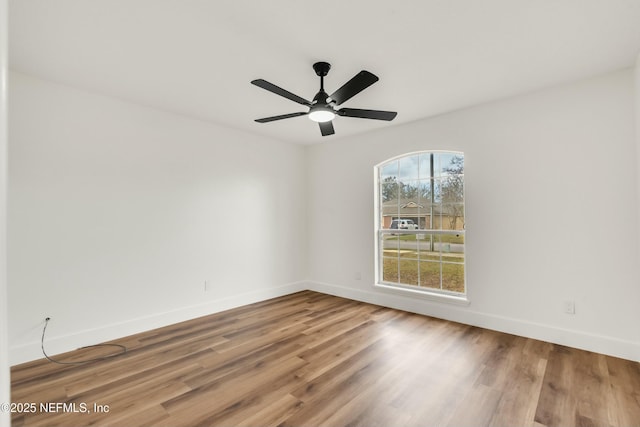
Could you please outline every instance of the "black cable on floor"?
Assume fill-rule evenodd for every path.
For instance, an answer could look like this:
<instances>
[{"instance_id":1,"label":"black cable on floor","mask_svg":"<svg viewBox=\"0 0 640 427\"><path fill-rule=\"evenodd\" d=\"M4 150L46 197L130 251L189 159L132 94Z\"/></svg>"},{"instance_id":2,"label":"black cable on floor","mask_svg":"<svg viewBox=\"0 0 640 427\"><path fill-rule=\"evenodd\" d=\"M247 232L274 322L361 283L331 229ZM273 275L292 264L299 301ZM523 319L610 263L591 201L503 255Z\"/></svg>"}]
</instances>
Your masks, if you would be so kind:
<instances>
[{"instance_id":1,"label":"black cable on floor","mask_svg":"<svg viewBox=\"0 0 640 427\"><path fill-rule=\"evenodd\" d=\"M117 353L104 356L97 358L87 360L72 362L66 362L55 360L48 356L44 348L44 341L46 329L50 320L48 316L45 320L45 324L43 330L41 340L41 346L42 352L46 359L54 363L65 365L80 365L97 361L105 360L111 358L127 353L127 349L124 345L116 344L99 344L82 347L79 349L98 347L119 347L122 351Z\"/></svg>"}]
</instances>

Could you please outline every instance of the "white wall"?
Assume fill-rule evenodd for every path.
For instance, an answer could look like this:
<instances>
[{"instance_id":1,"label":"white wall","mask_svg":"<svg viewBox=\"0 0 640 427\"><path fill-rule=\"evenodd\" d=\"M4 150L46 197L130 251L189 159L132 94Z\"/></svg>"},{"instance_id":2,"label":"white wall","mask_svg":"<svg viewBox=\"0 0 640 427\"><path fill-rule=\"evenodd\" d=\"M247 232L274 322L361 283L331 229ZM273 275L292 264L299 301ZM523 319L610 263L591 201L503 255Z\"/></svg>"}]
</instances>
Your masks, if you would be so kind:
<instances>
[{"instance_id":1,"label":"white wall","mask_svg":"<svg viewBox=\"0 0 640 427\"><path fill-rule=\"evenodd\" d=\"M635 114L636 136L636 145L637 167L637 177L638 187L637 191L638 213L639 211L638 220L640 224L640 54L639 52L635 66ZM639 327L637 332L638 340L640 342L640 329ZM638 241L640 245L640 225L639 227ZM640 302L637 303L638 307L640 308ZM640 257L638 260L638 264L640 264Z\"/></svg>"},{"instance_id":2,"label":"white wall","mask_svg":"<svg viewBox=\"0 0 640 427\"><path fill-rule=\"evenodd\" d=\"M636 170L637 176L637 181L638 221L640 224L640 54L639 52L635 66L635 114L636 136L636 156L637 166ZM640 343L640 327L636 327L636 340ZM637 311L640 312L640 300L637 298L636 303ZM640 246L640 225L638 228L638 243ZM636 325L640 325L640 320L636 320ZM636 359L640 361L640 354ZM640 266L640 257L637 262ZM640 282L638 279L636 283Z\"/></svg>"},{"instance_id":3,"label":"white wall","mask_svg":"<svg viewBox=\"0 0 640 427\"><path fill-rule=\"evenodd\" d=\"M312 289L605 353L640 360L640 343L637 330L640 319L637 308L640 297L638 258L637 161L634 136L634 72L629 69L607 75L376 132L313 146L309 150L309 273ZM468 307L405 297L374 288L374 213L373 166L402 153L431 149L464 151L465 155ZM563 300L575 300L576 315L563 314ZM362 280L356 280L356 272L362 273Z\"/></svg>"},{"instance_id":4,"label":"white wall","mask_svg":"<svg viewBox=\"0 0 640 427\"><path fill-rule=\"evenodd\" d=\"M6 231L7 201L7 113L6 109L7 93L7 0L0 0L0 403L10 402L10 385L9 352L7 300L7 277L6 273L7 259ZM0 410L0 426L10 426L10 412Z\"/></svg>"},{"instance_id":5,"label":"white wall","mask_svg":"<svg viewBox=\"0 0 640 427\"><path fill-rule=\"evenodd\" d=\"M19 74L11 74L10 112L9 263L10 339L12 364L40 357L39 340L45 316L52 316L47 348L54 353L308 287L317 290L624 357L640 361L637 303L640 298L638 279L639 164L634 136L634 71L623 71L356 137L306 147L291 145L64 87ZM405 152L432 149L465 151L469 307L409 298L374 289L373 165ZM576 315L562 313L562 300L576 300Z\"/></svg>"},{"instance_id":6,"label":"white wall","mask_svg":"<svg viewBox=\"0 0 640 427\"><path fill-rule=\"evenodd\" d=\"M261 138L257 136L61 86L16 73L10 73L9 234L8 238L11 364L42 357L39 342L45 316L51 316L47 342L48 352L52 354L243 304L299 290L306 271L305 147Z\"/></svg>"}]
</instances>

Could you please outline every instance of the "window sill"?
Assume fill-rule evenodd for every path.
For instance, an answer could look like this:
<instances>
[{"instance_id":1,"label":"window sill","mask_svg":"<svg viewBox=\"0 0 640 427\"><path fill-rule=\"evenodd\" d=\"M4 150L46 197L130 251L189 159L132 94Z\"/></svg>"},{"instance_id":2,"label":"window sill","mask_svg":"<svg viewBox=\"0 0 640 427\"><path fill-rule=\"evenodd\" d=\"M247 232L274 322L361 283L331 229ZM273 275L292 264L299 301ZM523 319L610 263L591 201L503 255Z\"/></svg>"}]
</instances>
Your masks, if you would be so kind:
<instances>
[{"instance_id":1,"label":"window sill","mask_svg":"<svg viewBox=\"0 0 640 427\"><path fill-rule=\"evenodd\" d=\"M377 288L386 291L402 295L420 298L432 301L457 305L467 306L471 303L465 295L452 295L434 292L424 289L414 289L412 288L379 283L374 285Z\"/></svg>"}]
</instances>

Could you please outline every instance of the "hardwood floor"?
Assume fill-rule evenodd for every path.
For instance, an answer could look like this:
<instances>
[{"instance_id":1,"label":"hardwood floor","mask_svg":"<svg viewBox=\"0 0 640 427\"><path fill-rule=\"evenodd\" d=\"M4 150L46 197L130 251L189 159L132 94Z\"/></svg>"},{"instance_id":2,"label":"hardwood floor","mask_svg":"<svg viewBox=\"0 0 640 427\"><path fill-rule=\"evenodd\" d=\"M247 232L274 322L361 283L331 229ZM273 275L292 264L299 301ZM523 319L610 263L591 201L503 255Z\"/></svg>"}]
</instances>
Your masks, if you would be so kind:
<instances>
[{"instance_id":1,"label":"hardwood floor","mask_svg":"<svg viewBox=\"0 0 640 427\"><path fill-rule=\"evenodd\" d=\"M129 348L127 354L103 361L78 366L58 365L42 359L12 368L12 403L36 403L35 413L13 413L13 426L384 426L640 426L640 364L625 360L307 291L116 340ZM114 349L77 350L57 357L68 361L99 356Z\"/></svg>"}]
</instances>

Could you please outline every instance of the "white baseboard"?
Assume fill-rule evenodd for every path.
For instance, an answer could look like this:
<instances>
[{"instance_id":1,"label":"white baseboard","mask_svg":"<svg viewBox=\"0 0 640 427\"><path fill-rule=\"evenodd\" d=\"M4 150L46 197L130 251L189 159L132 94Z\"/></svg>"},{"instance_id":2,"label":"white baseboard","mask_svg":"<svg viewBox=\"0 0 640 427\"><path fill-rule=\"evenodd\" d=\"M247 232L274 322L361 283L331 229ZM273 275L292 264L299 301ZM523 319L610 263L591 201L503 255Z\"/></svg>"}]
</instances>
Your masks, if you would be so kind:
<instances>
[{"instance_id":1,"label":"white baseboard","mask_svg":"<svg viewBox=\"0 0 640 427\"><path fill-rule=\"evenodd\" d=\"M627 341L605 336L560 328L549 325L531 322L469 310L469 308L456 305L434 303L423 299L409 298L393 293L360 290L321 282L306 282L307 289L336 296L439 318L488 329L589 351L640 362L640 342Z\"/></svg>"},{"instance_id":2,"label":"white baseboard","mask_svg":"<svg viewBox=\"0 0 640 427\"><path fill-rule=\"evenodd\" d=\"M47 352L50 356L73 350L83 346L114 340L119 338L219 312L234 308L301 291L306 289L306 282L295 282L286 285L258 290L204 303L117 323L98 328L85 330L68 335L47 337L46 346ZM11 366L43 358L40 341L37 341L9 348L9 360Z\"/></svg>"}]
</instances>

